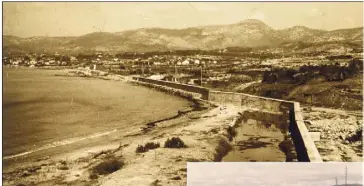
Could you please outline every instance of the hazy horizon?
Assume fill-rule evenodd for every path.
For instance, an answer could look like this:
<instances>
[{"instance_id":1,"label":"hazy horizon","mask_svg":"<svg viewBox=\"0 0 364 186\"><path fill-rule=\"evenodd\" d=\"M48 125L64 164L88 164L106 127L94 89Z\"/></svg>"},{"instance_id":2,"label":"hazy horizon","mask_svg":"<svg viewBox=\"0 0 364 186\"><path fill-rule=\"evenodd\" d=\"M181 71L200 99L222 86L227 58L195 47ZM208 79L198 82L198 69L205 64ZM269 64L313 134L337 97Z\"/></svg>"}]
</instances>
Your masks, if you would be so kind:
<instances>
[{"instance_id":1,"label":"hazy horizon","mask_svg":"<svg viewBox=\"0 0 364 186\"><path fill-rule=\"evenodd\" d=\"M274 29L283 29L295 26L303 26L314 29L331 30L363 27L363 2L35 2L3 2L3 35L10 35L24 38L41 36L58 37L66 37L79 36L95 32L119 32L141 28L155 28L180 29L199 26L232 24L249 19L258 19Z\"/></svg>"}]
</instances>

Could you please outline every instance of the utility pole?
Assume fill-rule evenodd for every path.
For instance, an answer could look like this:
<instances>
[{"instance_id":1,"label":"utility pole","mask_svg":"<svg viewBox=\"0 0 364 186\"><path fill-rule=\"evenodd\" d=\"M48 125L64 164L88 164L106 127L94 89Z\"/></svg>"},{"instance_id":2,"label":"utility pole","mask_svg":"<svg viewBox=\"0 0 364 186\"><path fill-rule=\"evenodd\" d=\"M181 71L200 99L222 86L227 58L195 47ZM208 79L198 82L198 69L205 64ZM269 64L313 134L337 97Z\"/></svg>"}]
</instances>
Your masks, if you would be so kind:
<instances>
[{"instance_id":1,"label":"utility pole","mask_svg":"<svg viewBox=\"0 0 364 186\"><path fill-rule=\"evenodd\" d=\"M174 64L175 72L175 81L177 81L177 68L176 64Z\"/></svg>"},{"instance_id":2,"label":"utility pole","mask_svg":"<svg viewBox=\"0 0 364 186\"><path fill-rule=\"evenodd\" d=\"M201 67L200 74L200 86L202 86L202 71L203 73L202 65L199 67Z\"/></svg>"},{"instance_id":3,"label":"utility pole","mask_svg":"<svg viewBox=\"0 0 364 186\"><path fill-rule=\"evenodd\" d=\"M337 186L338 186L338 182L337 177L335 177L336 185Z\"/></svg>"},{"instance_id":4,"label":"utility pole","mask_svg":"<svg viewBox=\"0 0 364 186\"><path fill-rule=\"evenodd\" d=\"M144 77L144 63L142 61L142 77Z\"/></svg>"}]
</instances>

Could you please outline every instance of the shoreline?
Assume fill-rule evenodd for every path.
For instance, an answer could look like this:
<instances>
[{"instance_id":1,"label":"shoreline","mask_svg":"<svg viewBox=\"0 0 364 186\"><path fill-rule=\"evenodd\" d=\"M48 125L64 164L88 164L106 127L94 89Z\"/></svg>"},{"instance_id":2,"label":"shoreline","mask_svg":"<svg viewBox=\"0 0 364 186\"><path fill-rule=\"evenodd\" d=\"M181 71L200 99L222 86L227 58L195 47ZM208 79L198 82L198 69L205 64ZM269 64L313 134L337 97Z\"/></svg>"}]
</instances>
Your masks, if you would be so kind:
<instances>
[{"instance_id":1,"label":"shoreline","mask_svg":"<svg viewBox=\"0 0 364 186\"><path fill-rule=\"evenodd\" d=\"M26 151L14 154L3 156L3 160L11 159L23 156L39 151L64 145L72 144L72 143L91 138L106 135L120 130L120 127L112 130L94 133L83 136L76 137L64 139L57 141L52 142L48 144L43 145L35 149L30 149ZM109 74L105 72L96 70L95 72L105 74L103 75L96 75L92 74L88 76L81 76L69 72L72 71L85 72L89 71L85 69L77 69L61 68L57 67L55 68L51 68L51 70L63 70L63 73L56 73L55 76L74 77L79 77L99 79L108 80L123 81L124 83L128 83L132 85L145 85L141 83L135 81L128 77L120 75L113 74ZM180 117L182 115L188 112L191 112L199 109L202 103L198 101L194 98L187 96L185 96L189 94L184 93L176 95L184 99L193 104L188 107L190 109L179 109L176 115L173 115L166 117L140 125L144 125L148 126L153 125L156 123ZM29 68L22 66L17 67L11 66L13 67L5 67L8 68L19 68L33 70L31 69L49 70L49 68ZM157 87L146 86L155 89L158 91L164 90ZM165 91L161 91L164 92L169 93L171 92ZM90 70L91 72L95 70Z\"/></svg>"},{"instance_id":2,"label":"shoreline","mask_svg":"<svg viewBox=\"0 0 364 186\"><path fill-rule=\"evenodd\" d=\"M240 108L235 106L229 105L224 106L216 105L200 99L196 94L156 85L133 81L129 81L135 84L145 86L182 97L194 103L194 107L187 110L180 111L177 115L148 123L143 125L145 127L136 127L128 134L108 135L101 138L103 139L95 139L95 143L88 143L89 146L67 152L62 150L67 147L62 147L58 149L59 155L50 149L50 155L40 159L36 159L36 161L27 165L22 165L13 171L9 171L4 174L4 185L11 185L19 183L32 183L32 180L37 180L36 185L47 185L51 184L62 185L76 184L77 185L149 185L154 184L165 185L186 184L186 170L187 162L210 162L219 161L232 150L229 140L229 128L234 127L239 117ZM187 144L187 148L177 149L171 149L162 147L142 153L136 153L136 148L149 142L162 144L171 137L177 137ZM123 167L119 170L106 176L98 175L94 178L93 171L99 164L107 161L109 157L123 162ZM153 176L153 172L159 172ZM45 176L50 179L44 179Z\"/></svg>"},{"instance_id":3,"label":"shoreline","mask_svg":"<svg viewBox=\"0 0 364 186\"><path fill-rule=\"evenodd\" d=\"M103 178L95 180L93 179L89 179L89 168L91 167L97 162L103 161L103 158L93 158L98 154L102 154L113 151L113 154L122 153L122 158L129 163L126 163L126 167L131 166L132 162L141 157L137 154L135 152L136 145L142 144L150 140L156 141L160 138L164 139L160 141L161 145L165 139L165 134L169 131L180 130L180 131L175 134L177 137L181 133L181 128L186 126L180 126L181 121L197 122L193 120L203 119L215 116L209 116L203 117L203 115L215 110L214 112L221 111L217 108L204 110L193 111L182 114L179 117L158 122L156 126L156 130L152 130L145 133L142 130L135 128L134 134L128 134L116 136L109 136L101 139L97 139L100 143L69 152L63 152L59 154L55 154L38 159L33 158L33 162L29 160L27 164L21 165L14 170L4 173L4 185L10 185L22 183L31 183L31 180L37 180L36 185L46 185L53 183L57 185L82 183L103 184ZM84 176L77 176L73 175L75 180L67 180L64 176L61 181L59 176L73 174L71 169L83 169ZM210 144L206 146L210 149L209 153L211 158L210 161L213 161L214 151L214 145ZM190 158L186 157L185 162L189 159L195 159L196 162L200 157L190 153ZM62 162L66 162L68 167L67 170L60 171ZM86 170L80 165L80 161L85 161L88 165ZM188 149L195 151L189 142L184 138L183 140L189 145ZM56 176L54 178L45 180L41 177L47 177L50 175ZM170 154L161 153L157 156L166 156L167 161ZM149 185L145 182L139 182L138 185ZM157 150L169 150L162 147ZM61 151L66 147L62 147L57 150ZM179 182L185 180L184 178L176 181ZM179 152L184 153L178 149L175 153ZM168 176L168 174L160 175L163 176ZM108 139L113 139L111 143ZM185 167L182 162L181 167ZM204 154L203 158L207 158ZM194 132L201 132L199 130Z\"/></svg>"},{"instance_id":4,"label":"shoreline","mask_svg":"<svg viewBox=\"0 0 364 186\"><path fill-rule=\"evenodd\" d=\"M113 76L91 76L86 78L122 81L139 86L144 86L184 98L193 103L194 107L188 109L180 110L176 115L132 127L118 132L77 143L46 150L38 155L43 158L30 157L25 165L21 165L3 174L4 185L26 184L35 185L47 185L51 184L60 185L118 185L167 185L186 184L186 162L207 162L220 161L231 149L229 129L234 126L239 118L240 108L230 105L216 105L207 101L201 100L198 94L137 81L119 75ZM97 175L97 179L93 174L94 168L110 159L123 162L123 166L118 171L105 175ZM176 149L163 147L165 142L172 137L177 137L187 144L187 148ZM150 142L160 144L159 148L140 153L135 152L139 146Z\"/></svg>"},{"instance_id":5,"label":"shoreline","mask_svg":"<svg viewBox=\"0 0 364 186\"><path fill-rule=\"evenodd\" d=\"M136 140L139 141L145 133L153 133L152 129L144 132L143 128L152 128L161 123L167 123L171 121L177 121L184 117L187 115L194 115L198 117L201 116L198 112L205 112L206 107L202 106L203 103L191 97L184 97L185 94L178 94L194 104L187 109L181 110L175 115L139 125L133 128L131 131L124 133L124 135L114 134L121 131L114 130L106 134L97 136L91 139L89 138L80 139L73 142L66 143L39 149L34 151L21 153L22 154L12 155L15 157L3 158L4 164L4 185L12 185L16 183L27 182L31 184L33 181L29 182L28 178L33 177L33 172L37 178L38 173L42 174L38 169L39 167L55 165L54 166L56 173L58 169L56 163L57 159L72 156L79 156L75 160L89 156L87 152L93 149L99 149L95 152L103 152L105 147L111 147L107 139L113 139L114 142L117 139L122 140L123 136L127 138L140 138ZM82 150L84 152L78 152L79 150L71 147L89 143L85 141L98 141L90 144ZM106 80L120 80L124 81L125 79L114 78ZM98 77L92 76L91 78L107 79ZM43 185L42 184L39 179L37 184ZM57 180L42 180L52 182ZM68 151L64 151L61 149L66 149L69 147ZM18 179L13 180L15 174ZM35 171L33 167L38 167ZM121 144L121 142L113 144ZM133 82L131 80L127 83ZM133 84L142 85L137 83Z\"/></svg>"}]
</instances>

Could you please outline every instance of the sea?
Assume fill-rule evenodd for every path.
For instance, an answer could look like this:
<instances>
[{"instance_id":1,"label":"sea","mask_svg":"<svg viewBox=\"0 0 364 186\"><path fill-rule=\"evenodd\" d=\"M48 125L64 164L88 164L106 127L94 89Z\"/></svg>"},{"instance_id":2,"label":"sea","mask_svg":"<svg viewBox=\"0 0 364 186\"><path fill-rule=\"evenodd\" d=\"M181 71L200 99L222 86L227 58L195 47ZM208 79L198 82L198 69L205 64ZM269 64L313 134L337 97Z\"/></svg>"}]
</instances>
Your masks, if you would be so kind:
<instances>
[{"instance_id":1,"label":"sea","mask_svg":"<svg viewBox=\"0 0 364 186\"><path fill-rule=\"evenodd\" d=\"M119 81L107 80L92 78L77 77L55 76L59 71L55 70L17 68L3 67L3 120L2 124L3 134L3 159L8 159L28 154L37 151L54 147L61 145L65 145L89 138L94 138L136 125L139 125L173 116L177 114L178 110L190 106L191 103L184 99L148 88Z\"/></svg>"}]
</instances>

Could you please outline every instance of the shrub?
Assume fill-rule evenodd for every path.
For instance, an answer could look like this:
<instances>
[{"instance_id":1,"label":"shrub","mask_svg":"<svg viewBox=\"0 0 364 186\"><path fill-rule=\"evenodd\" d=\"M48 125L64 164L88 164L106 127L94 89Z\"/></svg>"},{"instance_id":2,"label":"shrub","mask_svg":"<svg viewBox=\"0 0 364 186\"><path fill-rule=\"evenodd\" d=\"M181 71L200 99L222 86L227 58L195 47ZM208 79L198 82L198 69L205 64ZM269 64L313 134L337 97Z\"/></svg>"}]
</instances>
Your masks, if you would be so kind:
<instances>
[{"instance_id":1,"label":"shrub","mask_svg":"<svg viewBox=\"0 0 364 186\"><path fill-rule=\"evenodd\" d=\"M243 83L253 81L253 80L250 76L244 75L233 75L235 76L231 76L231 79L230 77L229 82Z\"/></svg>"},{"instance_id":2,"label":"shrub","mask_svg":"<svg viewBox=\"0 0 364 186\"><path fill-rule=\"evenodd\" d=\"M145 147L142 145L138 145L138 147L136 149L136 153L140 153L147 152L147 148L146 150Z\"/></svg>"},{"instance_id":3,"label":"shrub","mask_svg":"<svg viewBox=\"0 0 364 186\"><path fill-rule=\"evenodd\" d=\"M225 155L232 149L232 146L224 139L220 139L218 143L218 145L215 149L214 161L219 162L220 162Z\"/></svg>"},{"instance_id":4,"label":"shrub","mask_svg":"<svg viewBox=\"0 0 364 186\"><path fill-rule=\"evenodd\" d=\"M185 143L178 137L173 137L170 139L168 138L165 143L164 147L167 148L185 148L187 147Z\"/></svg>"},{"instance_id":5,"label":"shrub","mask_svg":"<svg viewBox=\"0 0 364 186\"><path fill-rule=\"evenodd\" d=\"M160 184L160 180L156 179L158 180L156 180L149 185L151 186L162 186Z\"/></svg>"},{"instance_id":6,"label":"shrub","mask_svg":"<svg viewBox=\"0 0 364 186\"><path fill-rule=\"evenodd\" d=\"M232 141L233 139L237 134L236 129L234 127L230 126L227 128L227 130L229 141Z\"/></svg>"},{"instance_id":7,"label":"shrub","mask_svg":"<svg viewBox=\"0 0 364 186\"><path fill-rule=\"evenodd\" d=\"M361 141L362 143L363 137L363 131L362 127L358 129L357 129L355 133L345 139L350 142L354 142Z\"/></svg>"},{"instance_id":8,"label":"shrub","mask_svg":"<svg viewBox=\"0 0 364 186\"><path fill-rule=\"evenodd\" d=\"M94 167L91 174L90 175L90 179L91 177L91 176L96 177L95 175L106 175L114 172L118 170L122 167L124 166L124 161L116 159L117 158L114 158L103 161Z\"/></svg>"},{"instance_id":9,"label":"shrub","mask_svg":"<svg viewBox=\"0 0 364 186\"><path fill-rule=\"evenodd\" d=\"M149 142L146 144L145 143L145 148L148 149L155 149L160 147L160 144L159 143Z\"/></svg>"},{"instance_id":10,"label":"shrub","mask_svg":"<svg viewBox=\"0 0 364 186\"><path fill-rule=\"evenodd\" d=\"M141 153L146 152L151 149L155 149L160 147L160 144L159 143L150 142L146 143L143 147L143 145L138 145L138 147L136 149L136 153Z\"/></svg>"},{"instance_id":11,"label":"shrub","mask_svg":"<svg viewBox=\"0 0 364 186\"><path fill-rule=\"evenodd\" d=\"M59 166L58 169L61 170L69 170L69 168L65 165L61 166Z\"/></svg>"},{"instance_id":12,"label":"shrub","mask_svg":"<svg viewBox=\"0 0 364 186\"><path fill-rule=\"evenodd\" d=\"M90 179L98 179L99 176L94 172L92 172L89 176Z\"/></svg>"}]
</instances>

